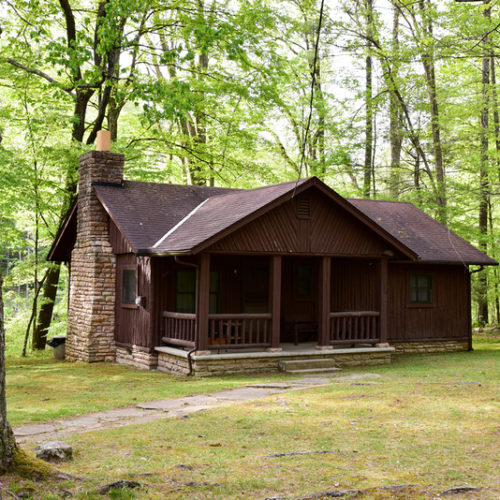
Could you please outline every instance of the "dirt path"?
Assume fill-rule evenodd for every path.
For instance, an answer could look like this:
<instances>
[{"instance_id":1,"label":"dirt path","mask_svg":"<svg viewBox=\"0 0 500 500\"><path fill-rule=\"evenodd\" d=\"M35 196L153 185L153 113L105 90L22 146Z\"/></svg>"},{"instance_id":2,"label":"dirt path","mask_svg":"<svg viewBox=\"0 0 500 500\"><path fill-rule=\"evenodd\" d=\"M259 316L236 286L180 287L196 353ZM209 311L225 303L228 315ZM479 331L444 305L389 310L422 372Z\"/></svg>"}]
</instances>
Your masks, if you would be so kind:
<instances>
[{"instance_id":1,"label":"dirt path","mask_svg":"<svg viewBox=\"0 0 500 500\"><path fill-rule=\"evenodd\" d=\"M365 378L377 378L381 375L366 373L353 373L344 375L332 373L327 375L316 375L281 383L250 384L243 387L207 394L197 395L139 403L132 406L124 407L77 416L54 420L38 424L26 424L14 427L14 432L18 443L34 443L49 440L60 439L74 434L150 422L164 418L181 418L193 413L211 408L232 405L290 391L313 388L333 382L342 382Z\"/></svg>"}]
</instances>

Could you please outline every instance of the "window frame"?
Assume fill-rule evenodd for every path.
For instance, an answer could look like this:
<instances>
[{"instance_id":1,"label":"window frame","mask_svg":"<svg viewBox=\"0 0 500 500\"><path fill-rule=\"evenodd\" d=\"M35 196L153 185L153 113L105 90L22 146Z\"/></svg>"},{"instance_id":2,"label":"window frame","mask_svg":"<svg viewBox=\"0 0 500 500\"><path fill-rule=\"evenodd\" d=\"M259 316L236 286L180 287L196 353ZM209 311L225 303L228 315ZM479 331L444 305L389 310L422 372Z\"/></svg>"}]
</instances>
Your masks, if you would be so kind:
<instances>
[{"instance_id":1,"label":"window frame","mask_svg":"<svg viewBox=\"0 0 500 500\"><path fill-rule=\"evenodd\" d=\"M128 265L122 267L121 274L120 301L122 308L133 309L139 308L135 301L138 296L138 269L137 265ZM124 294L124 287L125 281L124 277L126 271L134 271L135 281L135 287L134 294L135 292L134 302L130 303L123 302Z\"/></svg>"},{"instance_id":2,"label":"window frame","mask_svg":"<svg viewBox=\"0 0 500 500\"><path fill-rule=\"evenodd\" d=\"M408 273L407 282L407 303L409 308L432 308L436 307L435 299L436 295L436 286L434 277L433 273L424 271L425 272L412 272ZM411 300L412 282L412 277L422 277L424 276L430 278L430 302L414 301ZM418 297L418 291L417 293L417 299Z\"/></svg>"},{"instance_id":3,"label":"window frame","mask_svg":"<svg viewBox=\"0 0 500 500\"><path fill-rule=\"evenodd\" d=\"M189 269L181 268L176 270L175 277L175 311L186 314L196 314L196 305L197 289L196 291L197 283L197 271L194 269ZM186 273L192 274L193 278L193 291L179 291L179 273ZM192 311L188 312L184 311L180 311L179 300L179 295L188 296L188 295L192 296L192 304L193 306Z\"/></svg>"}]
</instances>

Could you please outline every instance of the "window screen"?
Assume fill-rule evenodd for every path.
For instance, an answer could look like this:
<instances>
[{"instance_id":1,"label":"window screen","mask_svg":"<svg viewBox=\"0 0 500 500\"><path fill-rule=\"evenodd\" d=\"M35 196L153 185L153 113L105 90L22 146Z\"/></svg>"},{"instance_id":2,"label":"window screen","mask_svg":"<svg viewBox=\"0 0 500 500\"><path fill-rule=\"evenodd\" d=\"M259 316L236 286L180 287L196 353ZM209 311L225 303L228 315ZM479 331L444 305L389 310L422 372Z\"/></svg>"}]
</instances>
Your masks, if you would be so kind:
<instances>
[{"instance_id":1,"label":"window screen","mask_svg":"<svg viewBox=\"0 0 500 500\"><path fill-rule=\"evenodd\" d=\"M176 308L177 312L186 313L195 313L195 297L196 275L195 270L190 269L188 270L178 270L177 273Z\"/></svg>"},{"instance_id":2,"label":"window screen","mask_svg":"<svg viewBox=\"0 0 500 500\"><path fill-rule=\"evenodd\" d=\"M411 303L422 303L429 304L433 302L432 276L427 274L410 274L410 294L409 298Z\"/></svg>"},{"instance_id":3,"label":"window screen","mask_svg":"<svg viewBox=\"0 0 500 500\"><path fill-rule=\"evenodd\" d=\"M124 269L122 275L122 304L135 305L136 293L136 269Z\"/></svg>"}]
</instances>

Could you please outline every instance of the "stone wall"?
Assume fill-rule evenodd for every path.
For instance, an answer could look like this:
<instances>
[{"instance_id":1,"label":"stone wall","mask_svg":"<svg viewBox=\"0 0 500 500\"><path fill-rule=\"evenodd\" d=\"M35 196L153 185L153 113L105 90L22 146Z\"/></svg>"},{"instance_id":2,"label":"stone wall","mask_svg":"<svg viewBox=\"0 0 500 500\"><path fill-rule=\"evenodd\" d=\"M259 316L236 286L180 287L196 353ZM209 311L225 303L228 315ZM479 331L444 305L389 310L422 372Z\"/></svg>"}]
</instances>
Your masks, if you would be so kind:
<instances>
[{"instance_id":1,"label":"stone wall","mask_svg":"<svg viewBox=\"0 0 500 500\"><path fill-rule=\"evenodd\" d=\"M290 355L279 353L275 355L252 353L247 356L241 355L236 356L215 354L199 356L193 354L192 361L194 374L201 376L212 376L247 373L267 373L279 371L279 361L304 359L304 356ZM337 367L344 367L378 365L390 363L393 349L378 350L374 349L366 349L364 353L359 349L342 349L343 352L336 353L331 351L320 356L314 356L315 360L319 357L334 360ZM175 349L163 349L166 352L158 351L158 371L180 374L187 374L189 370L187 357L185 351L179 351L175 354Z\"/></svg>"},{"instance_id":2,"label":"stone wall","mask_svg":"<svg viewBox=\"0 0 500 500\"><path fill-rule=\"evenodd\" d=\"M143 350L132 347L133 348L116 347L116 363L122 364L140 369L149 370L157 369L158 364L158 355L150 353Z\"/></svg>"},{"instance_id":3,"label":"stone wall","mask_svg":"<svg viewBox=\"0 0 500 500\"><path fill-rule=\"evenodd\" d=\"M71 260L70 298L68 316L68 328L66 346L66 359L73 361L115 361L114 325L115 307L116 260L109 242L109 222L107 214L98 200L93 189L93 183L100 182L117 184L121 183L123 176L124 155L102 151L90 151L79 158L79 183L77 215L77 237Z\"/></svg>"},{"instance_id":4,"label":"stone wall","mask_svg":"<svg viewBox=\"0 0 500 500\"><path fill-rule=\"evenodd\" d=\"M405 354L430 353L464 351L468 350L468 341L460 341L453 340L449 341L421 342L391 342L391 346L396 349L396 354Z\"/></svg>"}]
</instances>

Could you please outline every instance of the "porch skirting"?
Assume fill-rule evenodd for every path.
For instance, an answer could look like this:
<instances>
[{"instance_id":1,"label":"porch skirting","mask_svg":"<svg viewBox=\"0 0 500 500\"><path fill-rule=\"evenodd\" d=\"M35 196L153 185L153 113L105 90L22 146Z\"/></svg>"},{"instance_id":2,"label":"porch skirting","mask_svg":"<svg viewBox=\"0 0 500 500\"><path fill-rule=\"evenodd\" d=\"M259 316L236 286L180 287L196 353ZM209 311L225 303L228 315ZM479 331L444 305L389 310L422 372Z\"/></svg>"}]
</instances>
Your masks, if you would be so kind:
<instances>
[{"instance_id":1,"label":"porch skirting","mask_svg":"<svg viewBox=\"0 0 500 500\"><path fill-rule=\"evenodd\" d=\"M116 361L117 363L145 370L152 370L157 368L158 364L158 355L155 353L150 353L136 346L128 347L124 347L116 346Z\"/></svg>"},{"instance_id":2,"label":"porch skirting","mask_svg":"<svg viewBox=\"0 0 500 500\"><path fill-rule=\"evenodd\" d=\"M345 367L389 364L395 351L393 347L383 348L360 348L338 349L322 351L316 350L269 352L255 352L191 355L193 373L200 376L212 376L245 373L266 373L279 371L279 361L307 359L326 359L333 360L338 367ZM170 347L157 347L158 359L158 370L167 373L187 374L190 370L186 351Z\"/></svg>"},{"instance_id":3,"label":"porch skirting","mask_svg":"<svg viewBox=\"0 0 500 500\"><path fill-rule=\"evenodd\" d=\"M391 342L391 344L396 350L396 354L407 354L430 353L465 351L469 350L468 340L452 340L428 341L418 340L420 341L400 342Z\"/></svg>"}]
</instances>

